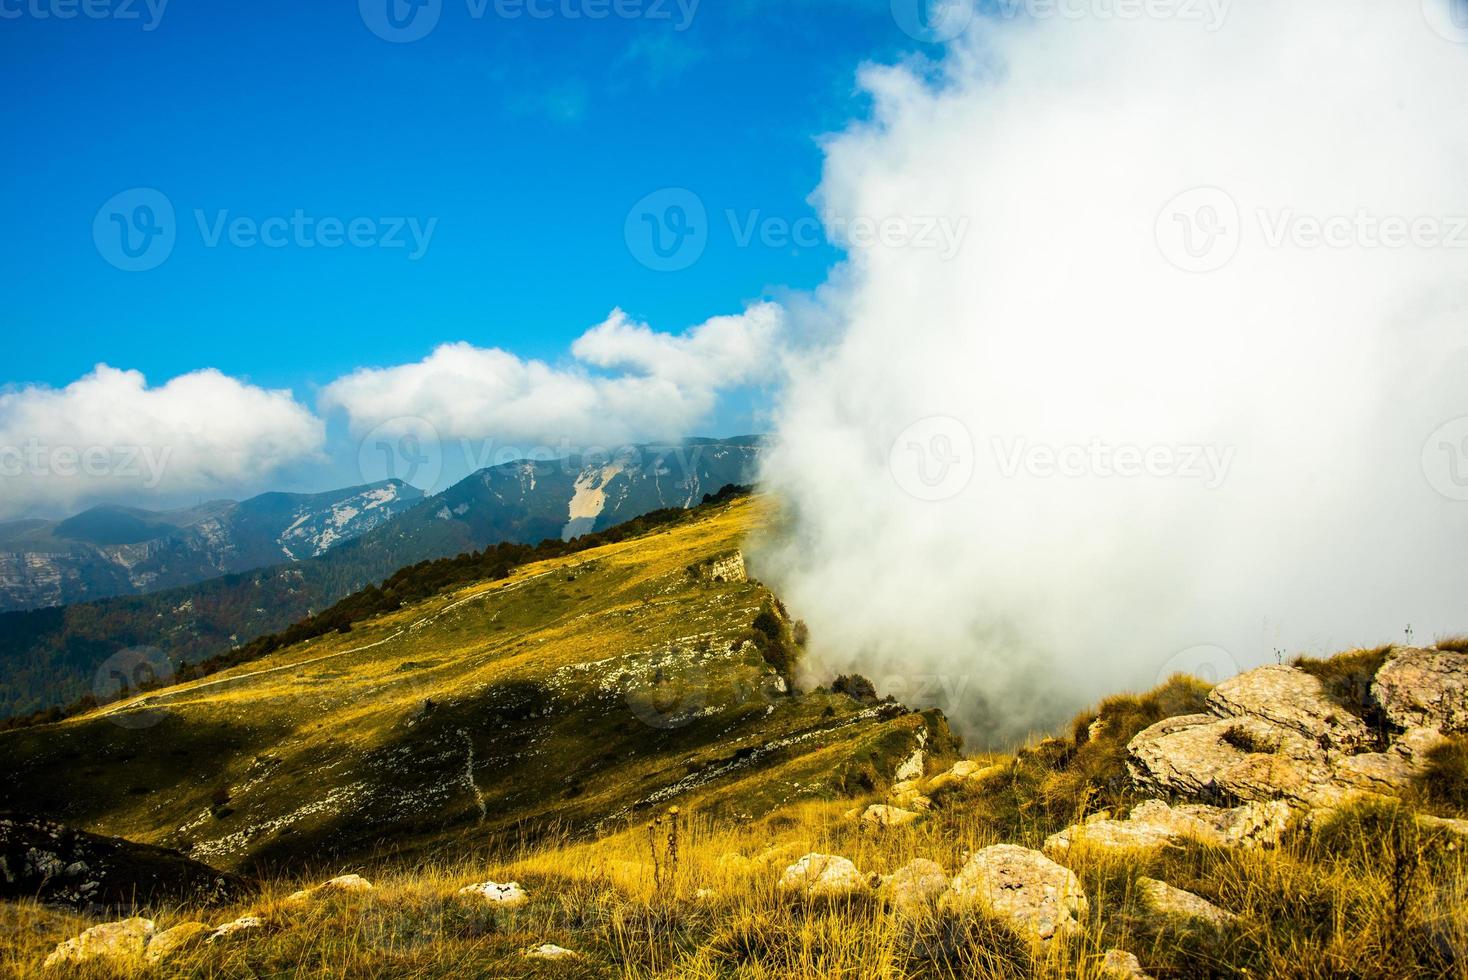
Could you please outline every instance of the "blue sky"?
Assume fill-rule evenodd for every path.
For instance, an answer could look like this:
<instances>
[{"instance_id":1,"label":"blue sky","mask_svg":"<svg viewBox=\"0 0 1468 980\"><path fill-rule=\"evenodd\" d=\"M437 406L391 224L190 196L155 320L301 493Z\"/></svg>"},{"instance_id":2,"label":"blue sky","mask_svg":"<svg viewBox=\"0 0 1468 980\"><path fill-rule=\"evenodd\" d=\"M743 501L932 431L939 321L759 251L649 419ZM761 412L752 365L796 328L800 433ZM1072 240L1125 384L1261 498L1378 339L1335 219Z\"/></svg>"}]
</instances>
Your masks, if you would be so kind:
<instances>
[{"instance_id":1,"label":"blue sky","mask_svg":"<svg viewBox=\"0 0 1468 980\"><path fill-rule=\"evenodd\" d=\"M886 1L710 2L696 6L690 24L672 2L666 19L569 19L584 0L555 0L550 18L473 16L472 0L445 0L436 29L413 43L390 43L371 33L355 3L173 1L156 21L142 0L128 6L138 19L57 18L58 0L0 0L0 69L11 97L0 102L0 120L15 169L0 189L0 205L18 233L0 239L6 351L0 383L66 385L100 362L144 372L151 384L203 366L302 395L359 366L413 362L445 340L504 347L527 357L561 359L569 342L618 305L658 330L678 331L781 286L812 287L839 255L832 248L736 244L724 211L798 219L813 215L805 199L820 179L818 137L863 111L853 78L861 60L891 58L918 45L896 28ZM206 246L198 221L292 215L298 208L309 218L437 219L427 251L415 261L406 249ZM700 260L679 272L650 271L630 254L623 232L628 209L643 196L662 187L689 187L709 208L711 239ZM166 262L147 273L123 273L103 260L92 240L93 217L109 197L134 187L158 188L177 210L177 241Z\"/></svg>"},{"instance_id":2,"label":"blue sky","mask_svg":"<svg viewBox=\"0 0 1468 980\"><path fill-rule=\"evenodd\" d=\"M0 517L61 512L99 498L156 504L269 489L317 489L370 476L352 463L367 419L323 398L329 384L364 369L418 364L443 344L466 344L453 370L478 350L502 348L523 361L506 369L523 374L539 362L591 377L653 371L606 350L594 364L572 356L571 344L617 310L667 342L706 321L821 282L843 253L825 241L808 197L822 179L821 137L863 117L869 106L855 79L861 64L940 52L903 32L887 0L365 0L327 4L256 0L0 0L0 126L11 149L12 178L0 184L0 205L16 233L1 238L0 476L10 480ZM104 423L143 414L136 441L188 442L219 413L262 414L261 392L285 389L304 412L293 431L240 435L226 428L174 458L171 482L141 489L123 480L62 492L47 466L22 494L7 459L32 442L114 446L134 436ZM765 427L767 392L751 382L748 358L689 396L659 429L725 435ZM208 368L247 388L161 404L159 386ZM100 363L130 373L87 395L66 392ZM671 262L656 255L652 235L677 247ZM513 430L504 441L550 437ZM653 431L628 424L604 435ZM556 433L585 443L573 424ZM488 422L474 436L500 437Z\"/></svg>"}]
</instances>

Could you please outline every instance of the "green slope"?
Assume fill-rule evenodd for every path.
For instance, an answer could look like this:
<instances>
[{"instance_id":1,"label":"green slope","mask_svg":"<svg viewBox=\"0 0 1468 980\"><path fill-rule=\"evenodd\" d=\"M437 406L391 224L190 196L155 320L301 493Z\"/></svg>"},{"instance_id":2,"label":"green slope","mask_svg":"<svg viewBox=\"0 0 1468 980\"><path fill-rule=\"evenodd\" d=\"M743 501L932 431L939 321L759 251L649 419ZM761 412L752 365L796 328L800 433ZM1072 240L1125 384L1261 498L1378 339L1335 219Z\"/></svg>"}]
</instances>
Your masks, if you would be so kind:
<instances>
[{"instance_id":1,"label":"green slope","mask_svg":"<svg viewBox=\"0 0 1468 980\"><path fill-rule=\"evenodd\" d=\"M757 582L705 580L689 568L733 550L763 519L763 503L745 498L700 509L672 526L634 539L519 568L507 579L474 583L204 679L150 694L56 724L0 734L0 760L11 777L0 790L0 808L36 811L92 831L175 847L215 865L240 868L287 865L383 848L412 849L560 831L610 830L660 804L698 801L711 812L750 817L792 801L880 787L922 742L940 762L955 749L943 717L826 693L793 694L773 665L792 645L790 628L774 597Z\"/></svg>"}]
</instances>

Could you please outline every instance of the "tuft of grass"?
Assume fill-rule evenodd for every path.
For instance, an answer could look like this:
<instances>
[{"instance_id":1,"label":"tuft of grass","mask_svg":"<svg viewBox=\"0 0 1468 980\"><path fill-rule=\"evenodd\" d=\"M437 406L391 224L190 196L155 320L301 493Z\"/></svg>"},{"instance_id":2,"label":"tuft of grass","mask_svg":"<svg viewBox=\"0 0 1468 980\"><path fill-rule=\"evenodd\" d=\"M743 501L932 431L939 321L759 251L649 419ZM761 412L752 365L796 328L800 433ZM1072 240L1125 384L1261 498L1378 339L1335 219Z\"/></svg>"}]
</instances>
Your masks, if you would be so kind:
<instances>
[{"instance_id":1,"label":"tuft of grass","mask_svg":"<svg viewBox=\"0 0 1468 980\"><path fill-rule=\"evenodd\" d=\"M1371 684L1376 674L1389 656L1392 648L1390 645L1353 650L1327 658L1295 657L1291 664L1320 680L1327 694L1333 700L1374 727L1380 729L1384 722L1371 694Z\"/></svg>"},{"instance_id":2,"label":"tuft of grass","mask_svg":"<svg viewBox=\"0 0 1468 980\"><path fill-rule=\"evenodd\" d=\"M1417 780L1416 789L1428 807L1445 811L1454 816L1468 817L1468 735L1455 735L1429 752L1426 769Z\"/></svg>"},{"instance_id":3,"label":"tuft of grass","mask_svg":"<svg viewBox=\"0 0 1468 980\"><path fill-rule=\"evenodd\" d=\"M1463 653L1468 653L1468 634L1440 638L1435 644L1435 648L1443 651Z\"/></svg>"}]
</instances>

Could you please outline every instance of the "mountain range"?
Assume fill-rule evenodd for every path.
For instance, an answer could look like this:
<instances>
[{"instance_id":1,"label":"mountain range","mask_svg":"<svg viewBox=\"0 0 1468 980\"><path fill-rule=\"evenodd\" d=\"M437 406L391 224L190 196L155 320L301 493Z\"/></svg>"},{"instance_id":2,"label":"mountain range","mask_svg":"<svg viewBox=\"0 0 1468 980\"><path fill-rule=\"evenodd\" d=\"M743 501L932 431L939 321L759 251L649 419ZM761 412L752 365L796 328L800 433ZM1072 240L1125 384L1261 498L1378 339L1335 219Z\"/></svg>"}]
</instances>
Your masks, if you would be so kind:
<instances>
[{"instance_id":1,"label":"mountain range","mask_svg":"<svg viewBox=\"0 0 1468 980\"><path fill-rule=\"evenodd\" d=\"M341 541L317 554L157 591L0 615L0 716L22 715L73 702L107 680L97 672L112 658L136 659L140 654L174 670L281 630L409 565L470 552L498 543L564 539L605 528L656 509L693 506L720 487L752 481L762 443L758 436L722 440L694 439L670 445L632 446L610 455L510 462L478 471L440 494L424 498L348 540ZM94 521L93 538L142 535L147 519L136 514L131 522ZM290 528L282 516L255 526Z\"/></svg>"},{"instance_id":2,"label":"mountain range","mask_svg":"<svg viewBox=\"0 0 1468 980\"><path fill-rule=\"evenodd\" d=\"M98 506L63 521L22 521L0 524L0 612L56 606L121 595L151 592L286 561L313 557L379 526L419 502L424 494L406 483L391 481L315 494L268 493L243 501L219 500L184 509L163 512L111 505Z\"/></svg>"}]
</instances>

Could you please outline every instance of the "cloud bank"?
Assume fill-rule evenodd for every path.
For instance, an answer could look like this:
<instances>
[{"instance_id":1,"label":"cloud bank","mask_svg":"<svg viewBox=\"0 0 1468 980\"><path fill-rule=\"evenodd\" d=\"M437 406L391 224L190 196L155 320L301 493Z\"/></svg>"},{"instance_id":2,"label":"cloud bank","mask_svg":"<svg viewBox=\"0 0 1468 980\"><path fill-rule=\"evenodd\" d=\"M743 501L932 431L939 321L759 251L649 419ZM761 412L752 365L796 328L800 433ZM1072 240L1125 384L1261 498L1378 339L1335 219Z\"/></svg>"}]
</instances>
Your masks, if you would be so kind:
<instances>
[{"instance_id":1,"label":"cloud bank","mask_svg":"<svg viewBox=\"0 0 1468 980\"><path fill-rule=\"evenodd\" d=\"M443 439L492 439L529 446L553 446L566 442L610 446L641 439L682 437L707 419L723 390L764 379L776 360L773 347L781 327L782 311L776 304L759 303L737 315L715 317L679 335L658 333L618 309L575 341L570 350L577 362L563 367L523 358L504 350L457 343L441 345L419 363L391 367L362 369L331 384L322 392L322 407L344 411L356 433L400 419L425 419Z\"/></svg>"},{"instance_id":2,"label":"cloud bank","mask_svg":"<svg viewBox=\"0 0 1468 980\"><path fill-rule=\"evenodd\" d=\"M1448 242L1468 207L1468 119L1458 102L1468 86L1468 48L1433 31L1418 5L1345 0L1325 8L1263 0L1235 0L1217 31L1189 18L976 19L940 63L867 68L860 81L873 100L871 117L828 140L818 210L852 216L967 216L970 232L956 258L878 244L854 252L804 313L816 340L792 360L765 482L786 501L790 534L766 547L759 570L811 624L816 676L858 668L896 696L946 707L974 738L1001 742L1054 723L1103 692L1148 687L1175 668L1218 674L1291 654L1467 630L1468 450L1468 331L1462 286L1468 241Z\"/></svg>"},{"instance_id":3,"label":"cloud bank","mask_svg":"<svg viewBox=\"0 0 1468 980\"><path fill-rule=\"evenodd\" d=\"M149 387L143 374L99 365L89 374L61 389L34 385L0 393L0 519L41 509L70 508L115 496L130 497L145 492L166 496L232 490L321 452L325 436L323 424L288 392L255 387L210 369L179 376L158 387Z\"/></svg>"}]
</instances>

